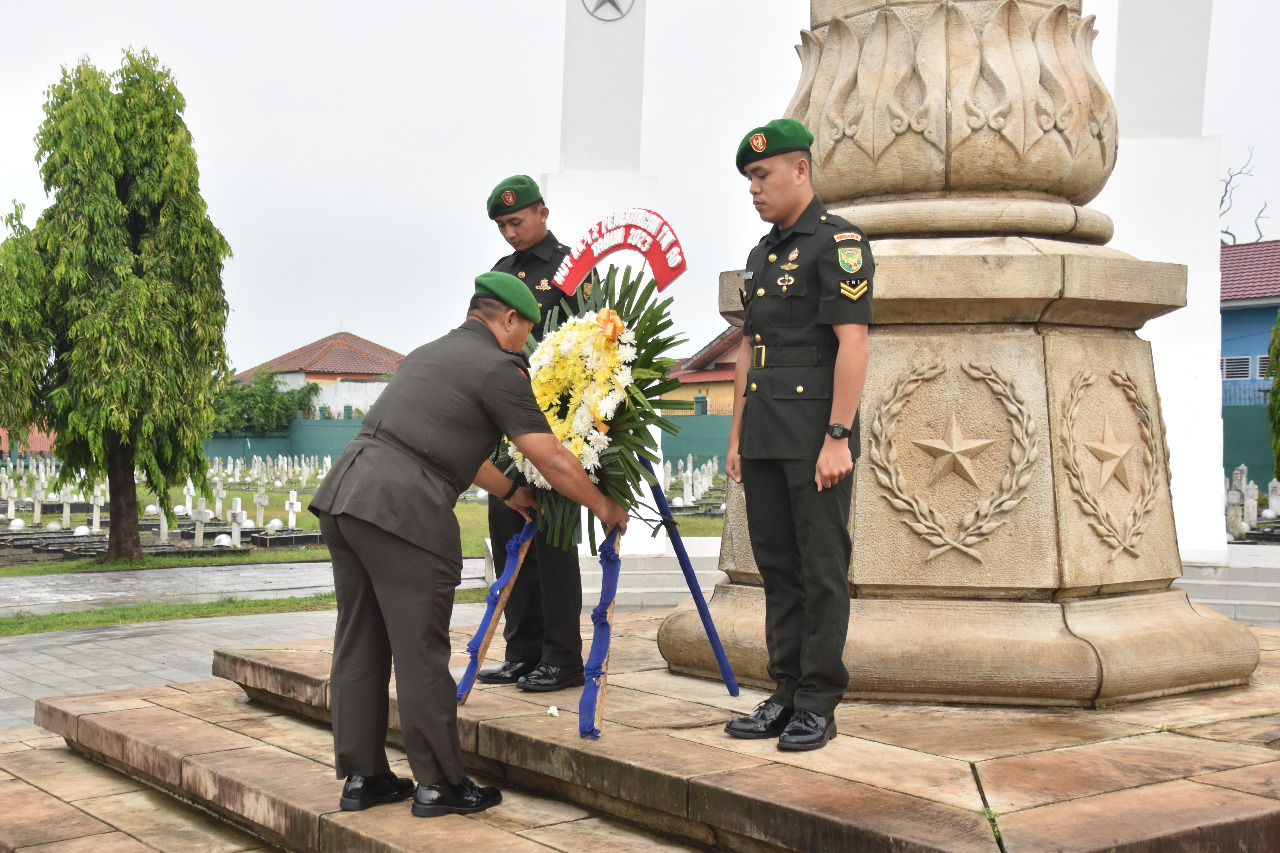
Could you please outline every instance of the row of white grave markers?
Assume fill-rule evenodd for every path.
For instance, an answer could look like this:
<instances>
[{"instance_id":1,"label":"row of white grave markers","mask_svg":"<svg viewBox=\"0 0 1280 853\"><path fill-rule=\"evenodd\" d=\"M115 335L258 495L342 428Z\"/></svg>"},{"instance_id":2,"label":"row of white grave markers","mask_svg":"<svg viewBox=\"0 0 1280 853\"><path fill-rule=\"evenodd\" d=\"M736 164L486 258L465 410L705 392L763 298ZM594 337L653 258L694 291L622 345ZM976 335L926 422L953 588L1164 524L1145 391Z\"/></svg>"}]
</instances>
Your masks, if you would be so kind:
<instances>
[{"instance_id":1,"label":"row of white grave markers","mask_svg":"<svg viewBox=\"0 0 1280 853\"><path fill-rule=\"evenodd\" d=\"M274 483L279 487L287 483L297 482L304 488L308 487L312 479L321 480L332 468L332 456L321 457L313 456L292 456L260 457L255 455L252 459L225 457L214 457L207 473L209 477L235 484L246 482L263 481Z\"/></svg>"},{"instance_id":2,"label":"row of white grave markers","mask_svg":"<svg viewBox=\"0 0 1280 853\"><path fill-rule=\"evenodd\" d=\"M1276 518L1280 507L1280 480L1272 479L1268 486L1268 508L1259 514L1259 488L1256 483L1248 479L1248 467L1242 464L1234 470L1230 479L1224 478L1225 493L1224 502L1227 531L1233 538L1239 538L1245 533L1256 528L1260 517L1269 520Z\"/></svg>"}]
</instances>

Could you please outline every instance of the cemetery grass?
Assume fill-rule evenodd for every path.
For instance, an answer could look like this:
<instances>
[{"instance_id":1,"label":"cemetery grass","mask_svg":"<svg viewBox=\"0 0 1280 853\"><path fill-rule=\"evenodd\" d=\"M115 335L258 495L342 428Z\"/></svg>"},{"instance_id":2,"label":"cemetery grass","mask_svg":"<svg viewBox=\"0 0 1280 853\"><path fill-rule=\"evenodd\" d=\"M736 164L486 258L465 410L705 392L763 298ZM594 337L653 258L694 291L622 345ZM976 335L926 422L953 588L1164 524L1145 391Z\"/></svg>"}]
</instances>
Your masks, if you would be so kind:
<instances>
[{"instance_id":1,"label":"cemetery grass","mask_svg":"<svg viewBox=\"0 0 1280 853\"><path fill-rule=\"evenodd\" d=\"M106 563L90 559L20 563L12 565L0 565L0 578L22 576L61 574L85 572L103 572L199 566L249 565L279 563L324 562L331 559L327 546L319 545L287 549L256 549L246 555L209 556L190 557L181 555L147 556L137 560L122 560Z\"/></svg>"},{"instance_id":2,"label":"cemetery grass","mask_svg":"<svg viewBox=\"0 0 1280 853\"><path fill-rule=\"evenodd\" d=\"M245 599L227 598L216 601L170 604L150 602L81 611L38 615L22 613L0 618L0 637L5 637L47 632L150 622L229 616L329 610L337 608L335 593L322 593L310 596L270 599ZM455 603L479 603L485 600L487 589L455 590Z\"/></svg>"}]
</instances>

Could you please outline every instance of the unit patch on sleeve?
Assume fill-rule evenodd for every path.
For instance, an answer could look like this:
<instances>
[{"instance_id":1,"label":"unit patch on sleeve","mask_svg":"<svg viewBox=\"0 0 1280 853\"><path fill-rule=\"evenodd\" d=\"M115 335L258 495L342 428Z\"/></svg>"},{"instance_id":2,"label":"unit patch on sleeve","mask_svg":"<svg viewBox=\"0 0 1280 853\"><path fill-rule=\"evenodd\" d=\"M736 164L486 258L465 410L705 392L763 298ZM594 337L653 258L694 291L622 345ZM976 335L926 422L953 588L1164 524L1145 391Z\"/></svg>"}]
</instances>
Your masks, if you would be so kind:
<instances>
[{"instance_id":1,"label":"unit patch on sleeve","mask_svg":"<svg viewBox=\"0 0 1280 853\"><path fill-rule=\"evenodd\" d=\"M838 248L838 257L841 268L850 273L855 273L862 267L862 252L860 247Z\"/></svg>"},{"instance_id":2,"label":"unit patch on sleeve","mask_svg":"<svg viewBox=\"0 0 1280 853\"><path fill-rule=\"evenodd\" d=\"M862 236L855 232L841 232L834 235L834 240L838 242L841 241L850 240L861 241Z\"/></svg>"},{"instance_id":3,"label":"unit patch on sleeve","mask_svg":"<svg viewBox=\"0 0 1280 853\"><path fill-rule=\"evenodd\" d=\"M852 301L856 301L867 292L869 285L867 279L856 281L842 281L840 284L841 294Z\"/></svg>"}]
</instances>

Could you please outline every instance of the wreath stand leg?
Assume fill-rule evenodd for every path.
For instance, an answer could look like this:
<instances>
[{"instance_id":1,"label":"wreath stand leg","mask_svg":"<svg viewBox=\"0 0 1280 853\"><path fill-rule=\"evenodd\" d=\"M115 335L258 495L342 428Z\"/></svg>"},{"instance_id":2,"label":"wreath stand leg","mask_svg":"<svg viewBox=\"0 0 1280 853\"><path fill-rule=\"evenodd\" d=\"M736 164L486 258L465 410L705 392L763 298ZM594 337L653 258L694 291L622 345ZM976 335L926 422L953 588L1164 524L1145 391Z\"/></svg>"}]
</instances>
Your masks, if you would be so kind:
<instances>
[{"instance_id":1,"label":"wreath stand leg","mask_svg":"<svg viewBox=\"0 0 1280 853\"><path fill-rule=\"evenodd\" d=\"M524 527L506 546L507 556L502 575L489 588L486 611L476 634L468 644L467 651L471 659L457 687L457 701L459 705L465 704L472 689L479 667L484 661L501 615L504 610L532 540L538 529L537 524L531 521L526 523Z\"/></svg>"},{"instance_id":2,"label":"wreath stand leg","mask_svg":"<svg viewBox=\"0 0 1280 853\"><path fill-rule=\"evenodd\" d=\"M599 553L602 575L600 600L590 616L594 625L592 642L585 668L585 683L579 705L579 731L582 738L598 739L603 720L604 698L607 686L607 674L614 606L620 570L620 559L615 548L618 534L616 528L600 546Z\"/></svg>"},{"instance_id":3,"label":"wreath stand leg","mask_svg":"<svg viewBox=\"0 0 1280 853\"><path fill-rule=\"evenodd\" d=\"M660 484L657 483L651 463L641 456L640 461L648 472L655 477L655 483L650 487L658 510L671 541L717 662L722 679L730 696L737 697L741 692L723 647L681 537Z\"/></svg>"}]
</instances>

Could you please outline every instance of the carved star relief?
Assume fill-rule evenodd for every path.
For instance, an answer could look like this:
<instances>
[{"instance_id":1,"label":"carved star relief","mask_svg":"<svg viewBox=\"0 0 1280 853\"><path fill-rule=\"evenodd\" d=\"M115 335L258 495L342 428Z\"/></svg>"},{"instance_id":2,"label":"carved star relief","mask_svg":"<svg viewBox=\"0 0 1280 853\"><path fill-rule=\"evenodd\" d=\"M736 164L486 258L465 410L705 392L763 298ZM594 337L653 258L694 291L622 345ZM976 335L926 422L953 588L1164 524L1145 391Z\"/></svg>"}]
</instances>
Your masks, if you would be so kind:
<instances>
[{"instance_id":1,"label":"carved star relief","mask_svg":"<svg viewBox=\"0 0 1280 853\"><path fill-rule=\"evenodd\" d=\"M590 11L593 16L605 6L612 6L618 13L619 18L623 16L627 13L620 7L618 0L598 0Z\"/></svg>"},{"instance_id":2,"label":"carved star relief","mask_svg":"<svg viewBox=\"0 0 1280 853\"><path fill-rule=\"evenodd\" d=\"M1098 442L1085 442L1085 445L1096 458L1103 463L1097 491L1101 492L1113 477L1127 491L1132 491L1124 461L1126 456L1134 446L1132 442L1121 442L1115 434L1110 423L1109 416L1105 416L1104 422L1102 440Z\"/></svg>"},{"instance_id":3,"label":"carved star relief","mask_svg":"<svg viewBox=\"0 0 1280 853\"><path fill-rule=\"evenodd\" d=\"M973 440L965 439L958 425L956 416L953 412L949 430L942 440L913 440L914 444L936 458L931 472L930 486L947 474L953 472L974 486L978 486L970 460L980 454L992 444L995 440L981 439Z\"/></svg>"}]
</instances>

